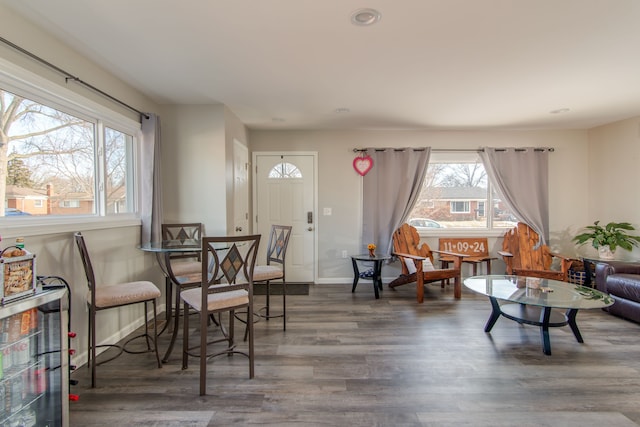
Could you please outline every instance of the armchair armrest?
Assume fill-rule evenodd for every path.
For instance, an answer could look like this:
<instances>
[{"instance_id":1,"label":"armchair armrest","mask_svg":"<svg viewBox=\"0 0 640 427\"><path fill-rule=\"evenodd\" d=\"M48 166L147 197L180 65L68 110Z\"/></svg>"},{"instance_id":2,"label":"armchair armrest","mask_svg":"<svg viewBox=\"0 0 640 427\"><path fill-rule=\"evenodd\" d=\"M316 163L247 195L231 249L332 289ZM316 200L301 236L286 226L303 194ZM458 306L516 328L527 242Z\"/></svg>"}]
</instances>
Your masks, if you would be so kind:
<instances>
[{"instance_id":1,"label":"armchair armrest","mask_svg":"<svg viewBox=\"0 0 640 427\"><path fill-rule=\"evenodd\" d=\"M554 257L567 261L573 261L576 259L569 257L557 253L551 252L549 252L549 256L550 254L553 258Z\"/></svg>"},{"instance_id":2,"label":"armchair armrest","mask_svg":"<svg viewBox=\"0 0 640 427\"><path fill-rule=\"evenodd\" d=\"M430 258L410 254L402 253L392 252L392 255L399 257L401 261L402 269L402 273L405 275L410 275L417 271L423 271L423 261L424 261ZM415 270L406 263L406 260L412 260L415 267Z\"/></svg>"},{"instance_id":3,"label":"armchair armrest","mask_svg":"<svg viewBox=\"0 0 640 427\"><path fill-rule=\"evenodd\" d=\"M451 252L447 251L435 250L431 250L431 252L449 256L452 256L461 258L461 259L469 256L469 255Z\"/></svg>"},{"instance_id":4,"label":"armchair armrest","mask_svg":"<svg viewBox=\"0 0 640 427\"><path fill-rule=\"evenodd\" d=\"M391 254L402 258L408 258L416 260L424 260L428 258L424 257L423 257L405 253L400 253L394 252Z\"/></svg>"}]
</instances>

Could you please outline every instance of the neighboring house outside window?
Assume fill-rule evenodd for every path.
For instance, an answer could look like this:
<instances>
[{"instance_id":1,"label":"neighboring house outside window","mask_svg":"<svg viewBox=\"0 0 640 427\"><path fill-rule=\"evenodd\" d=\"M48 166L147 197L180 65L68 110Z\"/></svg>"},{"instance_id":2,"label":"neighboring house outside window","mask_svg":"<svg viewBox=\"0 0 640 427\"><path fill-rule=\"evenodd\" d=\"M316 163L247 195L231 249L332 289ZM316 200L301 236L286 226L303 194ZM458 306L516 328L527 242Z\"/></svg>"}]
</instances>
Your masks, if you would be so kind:
<instances>
[{"instance_id":1,"label":"neighboring house outside window","mask_svg":"<svg viewBox=\"0 0 640 427\"><path fill-rule=\"evenodd\" d=\"M489 180L478 154L474 152L432 152L421 194L409 218L410 223L419 224L426 221L436 222L440 227L423 227L430 230L444 228L449 232L453 229L502 229L516 225L516 219L494 190ZM491 205L493 209L486 209Z\"/></svg>"}]
</instances>

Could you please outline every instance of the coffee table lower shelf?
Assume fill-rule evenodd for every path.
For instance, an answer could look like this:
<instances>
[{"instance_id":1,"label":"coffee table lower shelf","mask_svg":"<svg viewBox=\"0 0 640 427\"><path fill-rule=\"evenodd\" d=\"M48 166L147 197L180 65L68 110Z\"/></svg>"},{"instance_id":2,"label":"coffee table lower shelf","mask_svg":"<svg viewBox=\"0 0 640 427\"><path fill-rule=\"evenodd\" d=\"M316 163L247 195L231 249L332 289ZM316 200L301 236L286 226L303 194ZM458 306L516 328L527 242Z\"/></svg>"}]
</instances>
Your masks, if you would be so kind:
<instances>
[{"instance_id":1,"label":"coffee table lower shelf","mask_svg":"<svg viewBox=\"0 0 640 427\"><path fill-rule=\"evenodd\" d=\"M490 317L485 326L484 332L490 332L500 315L517 322L540 327L541 337L543 345L543 353L546 355L551 355L551 349L549 333L549 327L560 327L569 325L579 344L584 342L576 323L577 309L567 309L565 313L557 309L516 303L507 303L500 305L497 299L493 297L489 297L492 305L492 312Z\"/></svg>"}]
</instances>

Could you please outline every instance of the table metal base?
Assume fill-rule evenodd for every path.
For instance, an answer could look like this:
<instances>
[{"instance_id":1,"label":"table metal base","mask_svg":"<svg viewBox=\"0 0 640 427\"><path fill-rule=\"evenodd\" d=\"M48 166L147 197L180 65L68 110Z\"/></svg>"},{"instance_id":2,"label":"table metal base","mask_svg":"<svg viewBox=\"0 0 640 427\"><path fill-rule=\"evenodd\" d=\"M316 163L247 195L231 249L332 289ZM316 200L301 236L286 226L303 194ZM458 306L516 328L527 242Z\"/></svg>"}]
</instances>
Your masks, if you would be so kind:
<instances>
[{"instance_id":1,"label":"table metal base","mask_svg":"<svg viewBox=\"0 0 640 427\"><path fill-rule=\"evenodd\" d=\"M540 326L541 337L543 345L543 353L546 355L551 355L551 349L549 333L549 327L558 327L569 325L579 344L584 342L576 323L577 309L568 309L565 313L546 307L533 306L524 304L510 303L500 305L495 297L489 297L492 305L492 312L485 326L485 332L490 332L500 315L514 321L535 326Z\"/></svg>"},{"instance_id":2,"label":"table metal base","mask_svg":"<svg viewBox=\"0 0 640 427\"><path fill-rule=\"evenodd\" d=\"M374 260L365 260L365 262L373 262L373 274L371 278L373 285L375 297L378 300L380 296L379 291L382 291L383 285L381 277L381 273L382 263L385 259L376 259ZM352 289L352 293L354 293L357 285L360 278L362 278L357 263L357 259L352 257L352 262L354 273L354 279Z\"/></svg>"}]
</instances>

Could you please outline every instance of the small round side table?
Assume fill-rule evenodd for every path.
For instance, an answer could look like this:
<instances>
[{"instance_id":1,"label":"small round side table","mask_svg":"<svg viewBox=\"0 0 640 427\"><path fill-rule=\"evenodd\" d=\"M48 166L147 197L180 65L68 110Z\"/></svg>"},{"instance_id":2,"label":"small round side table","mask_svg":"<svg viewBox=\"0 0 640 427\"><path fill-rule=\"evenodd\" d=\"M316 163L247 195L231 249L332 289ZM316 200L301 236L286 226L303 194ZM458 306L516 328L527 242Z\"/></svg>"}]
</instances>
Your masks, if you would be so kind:
<instances>
[{"instance_id":1,"label":"small round side table","mask_svg":"<svg viewBox=\"0 0 640 427\"><path fill-rule=\"evenodd\" d=\"M381 270L383 262L391 258L389 255L378 255L370 256L368 253L366 254L355 255L351 256L354 273L354 278L352 290L352 294L355 291L357 284L360 278L370 280L372 280L376 300L379 299L379 290L383 290L383 286L381 278ZM366 272L360 273L358 266L358 261L365 262L373 262L372 274L366 274Z\"/></svg>"}]
</instances>

